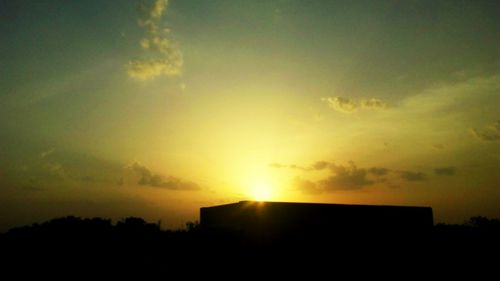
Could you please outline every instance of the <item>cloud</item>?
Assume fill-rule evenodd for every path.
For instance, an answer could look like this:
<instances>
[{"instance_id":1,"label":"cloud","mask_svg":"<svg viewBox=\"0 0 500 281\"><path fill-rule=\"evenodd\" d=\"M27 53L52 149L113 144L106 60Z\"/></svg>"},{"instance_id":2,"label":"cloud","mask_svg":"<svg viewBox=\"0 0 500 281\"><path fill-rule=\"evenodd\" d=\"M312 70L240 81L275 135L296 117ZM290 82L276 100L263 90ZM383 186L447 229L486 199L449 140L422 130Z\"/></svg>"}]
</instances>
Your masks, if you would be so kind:
<instances>
[{"instance_id":1,"label":"cloud","mask_svg":"<svg viewBox=\"0 0 500 281\"><path fill-rule=\"evenodd\" d=\"M389 173L390 170L385 168L373 167L368 170L369 174L370 173L377 176L383 176Z\"/></svg>"},{"instance_id":2,"label":"cloud","mask_svg":"<svg viewBox=\"0 0 500 281\"><path fill-rule=\"evenodd\" d=\"M422 181L426 180L426 176L423 172L405 171L400 171L399 174L401 178L407 181L414 182L418 181Z\"/></svg>"},{"instance_id":3,"label":"cloud","mask_svg":"<svg viewBox=\"0 0 500 281\"><path fill-rule=\"evenodd\" d=\"M310 171L319 171L327 169L331 174L326 178L315 182L298 178L294 183L295 187L303 192L312 194L316 193L337 191L338 190L356 190L375 183L378 180L368 178L371 171L363 168L358 168L352 161L347 164L349 165L338 165L334 163L326 161L317 161L309 168L305 170Z\"/></svg>"},{"instance_id":4,"label":"cloud","mask_svg":"<svg viewBox=\"0 0 500 281\"><path fill-rule=\"evenodd\" d=\"M388 104L379 99L375 98L362 99L359 101L349 98L336 96L338 97L325 97L321 98L321 101L326 102L330 108L343 113L355 113L358 109L377 110L382 110L388 108Z\"/></svg>"},{"instance_id":5,"label":"cloud","mask_svg":"<svg viewBox=\"0 0 500 281\"><path fill-rule=\"evenodd\" d=\"M388 108L388 105L386 103L379 99L373 98L369 98L371 99L367 99L361 100L361 106L364 108L378 110L384 109Z\"/></svg>"},{"instance_id":6,"label":"cloud","mask_svg":"<svg viewBox=\"0 0 500 281\"><path fill-rule=\"evenodd\" d=\"M301 170L308 171L312 169L312 168L305 167L294 164L286 165L287 164L273 163L269 165L274 168L285 168Z\"/></svg>"},{"instance_id":7,"label":"cloud","mask_svg":"<svg viewBox=\"0 0 500 281\"><path fill-rule=\"evenodd\" d=\"M172 176L164 177L158 174L153 173L150 169L138 162L135 162L128 166L129 170L130 169L138 175L139 175L139 179L137 184L146 186L159 187L174 190L199 190L200 188L196 183L182 180Z\"/></svg>"},{"instance_id":8,"label":"cloud","mask_svg":"<svg viewBox=\"0 0 500 281\"><path fill-rule=\"evenodd\" d=\"M67 179L68 177L66 169L63 166L63 165L57 162L47 162L49 163L45 163L44 166L46 170L52 176L54 176L61 179Z\"/></svg>"},{"instance_id":9,"label":"cloud","mask_svg":"<svg viewBox=\"0 0 500 281\"><path fill-rule=\"evenodd\" d=\"M130 77L140 80L150 80L162 75L171 76L178 76L182 74L183 60L183 55L177 42L171 38L171 29L161 27L161 19L168 9L168 0L156 0L148 6L144 1L140 8L141 12L141 16L138 22L139 26L146 30L146 36L141 39L139 43L146 55L142 58L130 60L127 66L127 71Z\"/></svg>"},{"instance_id":10,"label":"cloud","mask_svg":"<svg viewBox=\"0 0 500 281\"><path fill-rule=\"evenodd\" d=\"M325 191L338 190L347 190L360 189L365 186L370 185L374 183L374 181L367 178L368 174L367 170L362 168L360 169L351 161L347 166L331 164L329 165L330 169L334 174L325 179L320 181L319 184Z\"/></svg>"},{"instance_id":11,"label":"cloud","mask_svg":"<svg viewBox=\"0 0 500 281\"><path fill-rule=\"evenodd\" d=\"M339 167L343 167L340 164L340 166L328 161L321 160L314 163L308 167L305 167L294 164L289 165L278 163L274 163L270 164L271 167L276 168L284 168L297 169L307 171L319 171L324 170L328 168L333 172L338 171ZM370 174L377 176L383 176L389 173L390 171L389 169L377 167L373 167L365 170ZM352 161L348 163L351 166L356 167Z\"/></svg>"},{"instance_id":12,"label":"cloud","mask_svg":"<svg viewBox=\"0 0 500 281\"><path fill-rule=\"evenodd\" d=\"M300 166L301 165L292 164L288 165L279 163L272 163L271 162L270 167L277 168L287 168L300 170L307 171L317 171L325 169L329 167L330 163L331 162L325 161L318 161L308 167Z\"/></svg>"},{"instance_id":13,"label":"cloud","mask_svg":"<svg viewBox=\"0 0 500 281\"><path fill-rule=\"evenodd\" d=\"M326 168L330 165L330 163L326 161L318 161L312 165L312 169L317 170L322 170Z\"/></svg>"},{"instance_id":14,"label":"cloud","mask_svg":"<svg viewBox=\"0 0 500 281\"><path fill-rule=\"evenodd\" d=\"M150 15L152 19L160 19L163 14L163 13L166 9L168 4L168 0L158 0L154 2L150 12Z\"/></svg>"},{"instance_id":15,"label":"cloud","mask_svg":"<svg viewBox=\"0 0 500 281\"><path fill-rule=\"evenodd\" d=\"M50 148L52 149L48 149L47 151L42 151L39 156L41 157L39 158L43 158L42 159L48 156L54 152L55 150L55 148Z\"/></svg>"},{"instance_id":16,"label":"cloud","mask_svg":"<svg viewBox=\"0 0 500 281\"><path fill-rule=\"evenodd\" d=\"M351 99L343 97L329 97L325 98L320 99L327 103L329 107L330 107L337 111L345 113L351 113L357 110L358 106L358 104Z\"/></svg>"},{"instance_id":17,"label":"cloud","mask_svg":"<svg viewBox=\"0 0 500 281\"><path fill-rule=\"evenodd\" d=\"M314 182L309 180L305 180L300 178L296 178L293 182L294 187L304 193L309 194L319 194L323 192L323 190L318 187L318 185Z\"/></svg>"},{"instance_id":18,"label":"cloud","mask_svg":"<svg viewBox=\"0 0 500 281\"><path fill-rule=\"evenodd\" d=\"M441 150L445 148L445 145L443 144L436 144L432 145L432 147L438 150Z\"/></svg>"},{"instance_id":19,"label":"cloud","mask_svg":"<svg viewBox=\"0 0 500 281\"><path fill-rule=\"evenodd\" d=\"M426 173L416 171L402 171L394 170L382 167L360 168L351 161L347 165L337 164L327 161L317 161L308 167L304 167L295 165L288 165L275 163L270 166L280 168L299 169L307 172L322 171L326 171L330 174L325 178L315 181L300 178L296 178L293 184L295 188L305 193L312 194L327 192L332 192L342 190L359 190L371 185L378 183L383 183L390 187L393 186L393 182L399 178L406 181L413 182L423 181L427 179ZM442 167L434 170L437 175L451 175L455 173L455 167Z\"/></svg>"},{"instance_id":20,"label":"cloud","mask_svg":"<svg viewBox=\"0 0 500 281\"><path fill-rule=\"evenodd\" d=\"M310 168L301 166L294 164L292 164L287 167L293 169L308 171L312 169Z\"/></svg>"},{"instance_id":21,"label":"cloud","mask_svg":"<svg viewBox=\"0 0 500 281\"><path fill-rule=\"evenodd\" d=\"M128 66L128 73L130 77L140 80L149 80L157 77L164 74L168 76L179 75L182 64L182 56L178 56L179 59L165 59L137 60L133 60L129 61Z\"/></svg>"},{"instance_id":22,"label":"cloud","mask_svg":"<svg viewBox=\"0 0 500 281\"><path fill-rule=\"evenodd\" d=\"M481 107L481 118L490 112L494 112L496 104L494 102L500 88L500 74L496 74L489 76L478 76L455 82L442 83L436 84L414 95L405 98L400 105L401 111L406 113L431 115L434 119L436 114L442 114L443 117L448 114L452 114L452 117L465 116L469 118L476 113L477 107ZM460 115L456 115L459 110Z\"/></svg>"},{"instance_id":23,"label":"cloud","mask_svg":"<svg viewBox=\"0 0 500 281\"><path fill-rule=\"evenodd\" d=\"M480 131L476 129L471 129L471 133L477 138L484 141L495 141L500 140L500 121L497 121L497 122Z\"/></svg>"},{"instance_id":24,"label":"cloud","mask_svg":"<svg viewBox=\"0 0 500 281\"><path fill-rule=\"evenodd\" d=\"M443 167L439 168L435 168L434 171L436 175L443 176L450 176L455 175L456 171L456 168L454 167Z\"/></svg>"}]
</instances>

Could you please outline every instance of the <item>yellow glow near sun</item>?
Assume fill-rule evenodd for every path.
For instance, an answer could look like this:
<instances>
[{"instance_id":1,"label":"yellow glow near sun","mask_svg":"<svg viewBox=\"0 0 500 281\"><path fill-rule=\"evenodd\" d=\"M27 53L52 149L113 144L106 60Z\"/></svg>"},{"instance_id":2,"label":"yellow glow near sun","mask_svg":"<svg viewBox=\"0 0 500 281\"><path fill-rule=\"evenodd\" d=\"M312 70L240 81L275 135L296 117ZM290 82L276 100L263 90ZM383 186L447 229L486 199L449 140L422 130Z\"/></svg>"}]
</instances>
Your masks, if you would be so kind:
<instances>
[{"instance_id":1,"label":"yellow glow near sun","mask_svg":"<svg viewBox=\"0 0 500 281\"><path fill-rule=\"evenodd\" d=\"M272 199L273 194L271 186L267 183L259 182L260 183L256 183L251 187L250 194L254 200L259 201L268 201Z\"/></svg>"}]
</instances>

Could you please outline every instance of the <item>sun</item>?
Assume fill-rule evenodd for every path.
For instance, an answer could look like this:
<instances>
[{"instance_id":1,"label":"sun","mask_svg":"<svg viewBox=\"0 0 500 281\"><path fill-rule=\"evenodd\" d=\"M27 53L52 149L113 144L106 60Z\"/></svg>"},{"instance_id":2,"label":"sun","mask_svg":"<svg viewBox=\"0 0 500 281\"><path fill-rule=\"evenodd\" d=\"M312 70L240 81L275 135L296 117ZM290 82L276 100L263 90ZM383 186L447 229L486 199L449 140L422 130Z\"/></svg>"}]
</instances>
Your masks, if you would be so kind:
<instances>
[{"instance_id":1,"label":"sun","mask_svg":"<svg viewBox=\"0 0 500 281\"><path fill-rule=\"evenodd\" d=\"M272 199L273 192L271 187L269 184L260 182L262 183L257 183L252 186L250 191L250 195L252 196L254 200L259 201L268 201Z\"/></svg>"}]
</instances>

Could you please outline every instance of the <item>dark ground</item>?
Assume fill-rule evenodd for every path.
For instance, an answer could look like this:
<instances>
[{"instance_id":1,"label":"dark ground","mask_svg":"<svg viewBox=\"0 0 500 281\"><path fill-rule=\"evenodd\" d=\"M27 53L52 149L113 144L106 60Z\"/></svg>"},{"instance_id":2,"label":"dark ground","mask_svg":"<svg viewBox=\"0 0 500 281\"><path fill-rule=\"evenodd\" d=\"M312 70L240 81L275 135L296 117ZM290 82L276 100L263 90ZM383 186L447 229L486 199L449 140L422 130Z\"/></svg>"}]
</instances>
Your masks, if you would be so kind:
<instances>
[{"instance_id":1,"label":"dark ground","mask_svg":"<svg viewBox=\"0 0 500 281\"><path fill-rule=\"evenodd\" d=\"M472 273L477 277L491 273L498 277L500 249L500 220L475 217L462 225L436 224L431 231L423 233L400 234L363 231L343 231L341 235L320 235L320 228L302 236L291 234L284 237L273 237L265 240L242 238L236 234L208 232L195 223L188 223L186 229L174 231L160 229L159 225L145 222L142 218L128 218L115 224L110 220L98 218L88 219L65 217L30 226L15 228L0 236L0 268L3 276L13 276L5 280L15 280L33 277L51 277L69 280L85 277L98 278L102 277L152 279L157 278L178 280L197 276L225 278L237 276L270 276L276 274L280 276L302 276L317 277L347 275L351 277L372 276L394 277L400 279L420 276L430 278L433 274Z\"/></svg>"}]
</instances>

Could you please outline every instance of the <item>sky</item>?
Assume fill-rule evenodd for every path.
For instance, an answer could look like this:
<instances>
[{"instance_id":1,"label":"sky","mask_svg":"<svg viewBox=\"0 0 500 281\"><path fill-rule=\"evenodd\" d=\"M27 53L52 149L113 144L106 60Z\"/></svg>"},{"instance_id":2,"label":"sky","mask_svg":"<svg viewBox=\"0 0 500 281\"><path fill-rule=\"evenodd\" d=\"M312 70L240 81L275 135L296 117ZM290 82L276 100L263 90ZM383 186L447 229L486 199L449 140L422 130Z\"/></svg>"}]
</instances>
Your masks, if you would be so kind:
<instances>
[{"instance_id":1,"label":"sky","mask_svg":"<svg viewBox=\"0 0 500 281\"><path fill-rule=\"evenodd\" d=\"M460 223L474 215L500 218L500 117L499 2L493 1L336 1L164 0L134 1L0 0L0 230L68 215L119 219L134 215L161 222L164 228L177 228L198 218L198 208L244 200L432 206L436 222Z\"/></svg>"}]
</instances>

